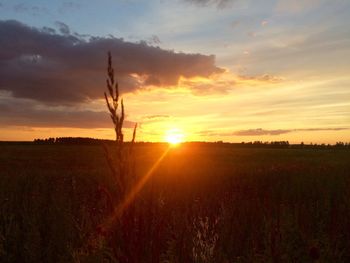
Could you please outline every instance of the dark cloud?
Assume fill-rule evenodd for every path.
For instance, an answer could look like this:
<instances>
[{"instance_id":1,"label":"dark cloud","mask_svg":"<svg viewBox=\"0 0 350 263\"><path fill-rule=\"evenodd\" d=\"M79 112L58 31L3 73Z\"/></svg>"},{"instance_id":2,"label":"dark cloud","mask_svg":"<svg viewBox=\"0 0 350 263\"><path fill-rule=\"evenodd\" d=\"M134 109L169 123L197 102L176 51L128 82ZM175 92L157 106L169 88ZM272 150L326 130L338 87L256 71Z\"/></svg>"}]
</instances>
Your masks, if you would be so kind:
<instances>
[{"instance_id":1,"label":"dark cloud","mask_svg":"<svg viewBox=\"0 0 350 263\"><path fill-rule=\"evenodd\" d=\"M228 6L233 2L236 0L183 0L187 2L188 2L202 6L215 5L220 8L224 8Z\"/></svg>"},{"instance_id":2,"label":"dark cloud","mask_svg":"<svg viewBox=\"0 0 350 263\"><path fill-rule=\"evenodd\" d=\"M148 76L144 82L145 85L156 86L160 86L161 84L158 78L157 78L153 76Z\"/></svg>"},{"instance_id":3,"label":"dark cloud","mask_svg":"<svg viewBox=\"0 0 350 263\"><path fill-rule=\"evenodd\" d=\"M59 32L64 35L70 35L70 30L69 26L62 22L58 21L55 22L55 23L58 28Z\"/></svg>"},{"instance_id":4,"label":"dark cloud","mask_svg":"<svg viewBox=\"0 0 350 263\"><path fill-rule=\"evenodd\" d=\"M43 26L42 31L48 34L56 34L56 30L53 28L48 27L44 27Z\"/></svg>"},{"instance_id":5,"label":"dark cloud","mask_svg":"<svg viewBox=\"0 0 350 263\"><path fill-rule=\"evenodd\" d=\"M55 107L47 108L49 107L39 107L34 101L17 99L14 100L16 101L3 99L0 102L0 111L7 114L0 114L0 127L13 126L47 127L59 127L82 128L111 128L111 121L106 111L101 111L83 110L75 108L68 108L62 109ZM124 128L129 128L134 127L134 122L126 120L124 123Z\"/></svg>"},{"instance_id":6,"label":"dark cloud","mask_svg":"<svg viewBox=\"0 0 350 263\"><path fill-rule=\"evenodd\" d=\"M157 46L161 44L162 43L158 36L157 35L153 35L148 39L147 43L151 45L152 45L152 44Z\"/></svg>"},{"instance_id":7,"label":"dark cloud","mask_svg":"<svg viewBox=\"0 0 350 263\"><path fill-rule=\"evenodd\" d=\"M105 88L106 60L106 54L109 49L112 53L114 64L122 92L128 92L141 88L148 83L158 86L176 85L181 76L188 78L197 76L208 77L213 74L223 72L223 70L215 66L215 57L211 55L177 53L173 51L151 46L144 42L136 43L127 42L122 39L111 37L97 37L83 38L76 34L71 34L68 26L60 22L59 27L60 34L49 28L39 29L27 26L17 21L0 21L0 90L10 91L13 97L33 99L47 103L61 104L81 102L90 99L100 98Z\"/></svg>"}]
</instances>

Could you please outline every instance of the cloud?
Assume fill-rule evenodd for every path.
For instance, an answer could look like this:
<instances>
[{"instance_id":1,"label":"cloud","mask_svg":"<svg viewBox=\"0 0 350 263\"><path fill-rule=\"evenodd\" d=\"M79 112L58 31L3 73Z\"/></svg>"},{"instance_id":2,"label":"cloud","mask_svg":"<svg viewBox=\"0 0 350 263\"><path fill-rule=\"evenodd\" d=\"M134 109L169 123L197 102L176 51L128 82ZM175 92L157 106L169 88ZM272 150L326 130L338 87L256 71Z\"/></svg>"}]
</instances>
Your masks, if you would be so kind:
<instances>
[{"instance_id":1,"label":"cloud","mask_svg":"<svg viewBox=\"0 0 350 263\"><path fill-rule=\"evenodd\" d=\"M272 85L277 84L285 80L281 77L267 74L251 76L245 75L237 76L233 74L229 71L224 72L226 73L214 74L209 78L197 78L181 79L178 86L184 87L192 91L196 95L226 94L235 88L262 85L266 86L267 85Z\"/></svg>"},{"instance_id":2,"label":"cloud","mask_svg":"<svg viewBox=\"0 0 350 263\"><path fill-rule=\"evenodd\" d=\"M75 2L71 1L67 1L62 3L58 10L61 13L65 13L75 11L81 8L82 7L80 3Z\"/></svg>"},{"instance_id":3,"label":"cloud","mask_svg":"<svg viewBox=\"0 0 350 263\"><path fill-rule=\"evenodd\" d=\"M170 115L159 114L157 115L148 115L143 118L150 120L154 120L167 119L171 117Z\"/></svg>"},{"instance_id":4,"label":"cloud","mask_svg":"<svg viewBox=\"0 0 350 263\"><path fill-rule=\"evenodd\" d=\"M305 0L299 1L283 0L279 0L278 2L277 0L276 9L277 11L283 13L290 13L294 14L295 13L299 13L305 11L307 11L316 7L321 3L321 0Z\"/></svg>"},{"instance_id":5,"label":"cloud","mask_svg":"<svg viewBox=\"0 0 350 263\"><path fill-rule=\"evenodd\" d=\"M230 27L233 29L237 28L240 24L241 22L237 20L235 21L234 21L230 23Z\"/></svg>"},{"instance_id":6,"label":"cloud","mask_svg":"<svg viewBox=\"0 0 350 263\"><path fill-rule=\"evenodd\" d=\"M69 107L63 108L38 106L36 102L30 100L16 99L6 99L2 98L0 101L0 111L7 114L0 114L0 127L17 126L40 127L59 127L82 128L111 128L111 121L106 111L102 111L82 110L75 107ZM130 128L134 127L134 122L127 120L123 122L125 128Z\"/></svg>"},{"instance_id":7,"label":"cloud","mask_svg":"<svg viewBox=\"0 0 350 263\"><path fill-rule=\"evenodd\" d=\"M54 28L48 27L44 27L43 26L42 31L47 33L48 34L56 34L56 30Z\"/></svg>"},{"instance_id":8,"label":"cloud","mask_svg":"<svg viewBox=\"0 0 350 263\"><path fill-rule=\"evenodd\" d=\"M33 16L39 16L37 15L47 14L48 10L46 8L33 5L25 3L19 3L12 6L13 10L18 13L27 13Z\"/></svg>"},{"instance_id":9,"label":"cloud","mask_svg":"<svg viewBox=\"0 0 350 263\"><path fill-rule=\"evenodd\" d=\"M162 43L160 39L157 35L153 35L148 39L147 43L151 45L153 44L156 45L160 45Z\"/></svg>"},{"instance_id":10,"label":"cloud","mask_svg":"<svg viewBox=\"0 0 350 263\"><path fill-rule=\"evenodd\" d=\"M177 85L181 77L188 78L198 77L208 78L213 74L218 74L225 71L215 65L215 56L210 55L179 53L169 50L165 50L158 47L149 46L146 42L132 43L119 38L109 37L91 37L87 39L76 34L72 35L68 26L61 22L58 23L61 34L50 28L39 29L28 26L17 21L0 21L0 90L11 92L12 96L20 98L28 98L43 102L60 104L81 102L91 99L100 98L105 88L106 54L108 50L112 52L115 70L121 87L121 92L129 92L142 88L150 82L154 85L164 87Z\"/></svg>"},{"instance_id":11,"label":"cloud","mask_svg":"<svg viewBox=\"0 0 350 263\"><path fill-rule=\"evenodd\" d=\"M275 76L267 74L262 74L264 75L250 76L242 75L238 77L243 81L255 81L262 82L273 83L277 83L283 81L283 78L278 76Z\"/></svg>"},{"instance_id":12,"label":"cloud","mask_svg":"<svg viewBox=\"0 0 350 263\"><path fill-rule=\"evenodd\" d=\"M284 130L280 129L274 130L266 130L259 128L257 129L253 129L237 131L232 133L232 135L239 136L254 136L271 135L279 135L291 132L291 130Z\"/></svg>"},{"instance_id":13,"label":"cloud","mask_svg":"<svg viewBox=\"0 0 350 263\"><path fill-rule=\"evenodd\" d=\"M346 127L340 127L338 128L315 128L293 129L274 129L270 130L261 128L253 129L242 130L231 132L224 132L208 130L209 131L201 131L197 133L198 135L203 136L220 136L224 137L239 136L274 136L295 132L310 132L315 131L313 132L322 131L333 131L350 130L350 128Z\"/></svg>"},{"instance_id":14,"label":"cloud","mask_svg":"<svg viewBox=\"0 0 350 263\"><path fill-rule=\"evenodd\" d=\"M261 26L264 26L268 25L268 21L267 20L263 20L262 22L261 20Z\"/></svg>"},{"instance_id":15,"label":"cloud","mask_svg":"<svg viewBox=\"0 0 350 263\"><path fill-rule=\"evenodd\" d=\"M283 130L279 129L275 130L266 130L259 128L258 129L254 129L242 130L231 132L209 131L202 131L198 133L199 135L206 136L221 136L225 137L238 136L254 136L273 135L279 135L287 133L289 133L293 130Z\"/></svg>"},{"instance_id":16,"label":"cloud","mask_svg":"<svg viewBox=\"0 0 350 263\"><path fill-rule=\"evenodd\" d=\"M55 22L55 23L58 28L59 32L64 35L70 35L70 30L69 26L62 22L58 21Z\"/></svg>"},{"instance_id":17,"label":"cloud","mask_svg":"<svg viewBox=\"0 0 350 263\"><path fill-rule=\"evenodd\" d=\"M193 82L189 80L186 80L181 83L186 86L185 87L190 89L195 95L208 95L221 93L222 94L226 94L235 87L236 83L234 80L228 81L222 80L224 81L218 81L216 82L213 80L202 82L197 82L195 81Z\"/></svg>"},{"instance_id":18,"label":"cloud","mask_svg":"<svg viewBox=\"0 0 350 263\"><path fill-rule=\"evenodd\" d=\"M259 128L257 129L253 129L243 130L237 131L232 133L232 135L239 136L259 136L270 135L274 136L275 135L279 135L293 132L310 131L332 131L347 130L350 128L315 128L295 129L285 129L267 130Z\"/></svg>"},{"instance_id":19,"label":"cloud","mask_svg":"<svg viewBox=\"0 0 350 263\"><path fill-rule=\"evenodd\" d=\"M236 0L183 0L187 2L188 2L201 6L215 5L219 8L224 8L228 6L233 2Z\"/></svg>"}]
</instances>

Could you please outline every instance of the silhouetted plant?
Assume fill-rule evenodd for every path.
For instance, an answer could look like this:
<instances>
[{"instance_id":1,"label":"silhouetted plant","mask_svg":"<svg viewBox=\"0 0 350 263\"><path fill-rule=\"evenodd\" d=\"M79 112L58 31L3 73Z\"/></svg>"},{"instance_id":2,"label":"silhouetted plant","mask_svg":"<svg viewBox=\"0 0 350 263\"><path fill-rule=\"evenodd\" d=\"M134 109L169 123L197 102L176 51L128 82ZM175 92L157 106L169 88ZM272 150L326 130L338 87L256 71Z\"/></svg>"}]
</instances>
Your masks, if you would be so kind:
<instances>
[{"instance_id":1,"label":"silhouetted plant","mask_svg":"<svg viewBox=\"0 0 350 263\"><path fill-rule=\"evenodd\" d=\"M110 52L108 52L108 58L107 77L106 82L108 91L108 95L104 92L105 101L110 114L111 119L114 125L115 134L116 138L116 155L117 159L113 160L111 155L106 144L104 144L104 147L108 164L116 181L117 189L122 196L126 193L129 186L127 184L127 180L131 180L133 178L126 178L127 176L131 176L130 166L132 150L132 145L134 144L136 135L137 124L135 124L131 144L128 151L124 151L124 135L122 130L125 117L125 113L123 99L119 95L119 85L115 78L114 74L114 70L112 64L112 56Z\"/></svg>"},{"instance_id":2,"label":"silhouetted plant","mask_svg":"<svg viewBox=\"0 0 350 263\"><path fill-rule=\"evenodd\" d=\"M124 141L123 126L125 115L124 104L119 95L119 85L115 78L112 63L112 55L108 51L108 58L107 77L106 81L108 92L104 93L105 100L114 126L115 134L115 146L114 151L110 151L106 143L104 148L108 164L116 184L116 189L118 193L117 201L114 206L111 217L107 219L104 225L102 223L102 231L104 235L109 235L109 241L115 255L118 260L130 262L137 262L137 253L134 253L138 243L138 229L134 226L138 216L135 211L134 200L127 202L128 198L130 199L130 193L135 185L136 179L134 164L133 147L136 135L137 123L134 127L131 143L126 145Z\"/></svg>"}]
</instances>

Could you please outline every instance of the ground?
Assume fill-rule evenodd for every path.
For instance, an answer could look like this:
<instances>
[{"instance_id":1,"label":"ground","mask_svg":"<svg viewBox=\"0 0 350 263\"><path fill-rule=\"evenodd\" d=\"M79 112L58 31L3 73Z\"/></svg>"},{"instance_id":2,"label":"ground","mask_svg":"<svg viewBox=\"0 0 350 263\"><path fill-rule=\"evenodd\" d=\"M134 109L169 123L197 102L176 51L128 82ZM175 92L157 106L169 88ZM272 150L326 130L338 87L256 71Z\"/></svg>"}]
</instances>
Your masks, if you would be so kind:
<instances>
[{"instance_id":1,"label":"ground","mask_svg":"<svg viewBox=\"0 0 350 263\"><path fill-rule=\"evenodd\" d=\"M83 259L89 262L100 262L101 258L117 259L122 262L313 262L318 259L322 262L350 262L350 195L348 190L350 185L350 150L330 148L318 149L260 148L235 146L224 144L185 144L170 149L133 203L133 220L138 223L129 228L128 224L106 230L101 234L98 227L113 213L113 208L119 201L102 145L58 145L12 144L0 144L0 262L79 262ZM136 178L142 178L169 146L165 144L136 144L135 149L135 160Z\"/></svg>"}]
</instances>

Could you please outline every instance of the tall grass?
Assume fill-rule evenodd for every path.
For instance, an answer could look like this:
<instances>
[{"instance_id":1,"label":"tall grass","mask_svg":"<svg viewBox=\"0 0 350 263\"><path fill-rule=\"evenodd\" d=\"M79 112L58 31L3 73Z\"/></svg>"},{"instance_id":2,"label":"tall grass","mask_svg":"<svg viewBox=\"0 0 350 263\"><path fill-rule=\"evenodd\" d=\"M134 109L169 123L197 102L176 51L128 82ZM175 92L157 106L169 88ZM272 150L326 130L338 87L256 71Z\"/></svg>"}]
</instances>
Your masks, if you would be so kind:
<instances>
[{"instance_id":1,"label":"tall grass","mask_svg":"<svg viewBox=\"0 0 350 263\"><path fill-rule=\"evenodd\" d=\"M108 52L108 58L107 77L106 81L108 93L104 92L105 101L110 114L111 119L113 123L116 137L115 142L116 154L112 155L108 149L108 145L104 144L104 147L109 167L116 182L116 187L121 196L124 197L130 187L132 187L130 181L133 181L135 176L132 170L132 150L136 135L137 124L135 124L132 140L128 150L124 150L124 142L123 125L125 117L125 113L123 100L119 96L119 87L114 75L114 70L112 64L112 56L110 52ZM114 155L117 160L112 160Z\"/></svg>"},{"instance_id":2,"label":"tall grass","mask_svg":"<svg viewBox=\"0 0 350 263\"><path fill-rule=\"evenodd\" d=\"M137 198L138 193L135 189L140 178L136 178L134 163L135 162L133 150L135 141L137 124L135 125L131 142L127 144L124 143L123 124L125 117L125 112L123 100L119 95L119 87L114 75L114 70L112 64L112 56L109 51L108 55L107 79L106 81L108 93L104 92L105 101L111 117L114 127L116 138L113 150L109 149L108 145L104 143L104 148L107 161L115 182L117 194L117 200L113 205L113 209L111 213L100 226L100 230L103 235L112 249L116 259L121 262L139 262L142 252L147 246L145 247L146 242L149 241L149 237L145 235L145 229L151 227L152 222L147 221L149 218L140 211L140 207L147 205L145 201Z\"/></svg>"}]
</instances>

